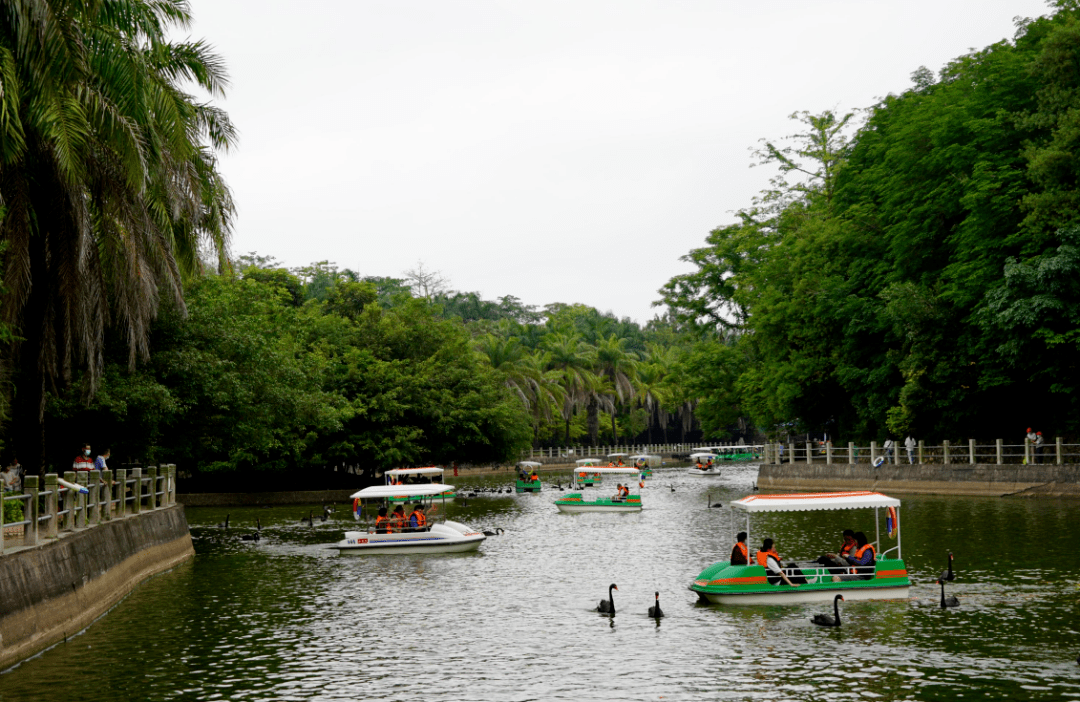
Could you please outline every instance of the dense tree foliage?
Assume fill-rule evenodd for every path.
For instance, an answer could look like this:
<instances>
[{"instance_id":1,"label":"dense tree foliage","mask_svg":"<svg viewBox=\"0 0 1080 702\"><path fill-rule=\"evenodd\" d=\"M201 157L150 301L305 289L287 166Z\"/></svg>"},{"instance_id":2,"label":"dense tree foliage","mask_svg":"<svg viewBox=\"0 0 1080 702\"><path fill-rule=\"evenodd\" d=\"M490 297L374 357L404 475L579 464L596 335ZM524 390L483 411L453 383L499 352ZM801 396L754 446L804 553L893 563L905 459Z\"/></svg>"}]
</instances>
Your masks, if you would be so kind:
<instances>
[{"instance_id":1,"label":"dense tree foliage","mask_svg":"<svg viewBox=\"0 0 1080 702\"><path fill-rule=\"evenodd\" d=\"M234 141L234 130L225 113L185 91L189 85L212 96L221 96L227 81L220 61L203 42L169 41L171 31L191 25L186 3L181 0L49 0L9 0L0 9L0 232L4 245L4 289L0 316L19 336L4 348L4 376L15 379L10 391L17 428L13 435L27 464L36 468L42 445L43 412L49 392L68 383L75 368L83 368L83 390L92 395L104 371L104 341L109 334L123 337L129 363L148 355L150 326L163 300L182 307L182 277L200 269L200 247L224 256L232 212L231 196L216 169L215 150L226 149Z\"/></svg>"},{"instance_id":2,"label":"dense tree foliage","mask_svg":"<svg viewBox=\"0 0 1080 702\"><path fill-rule=\"evenodd\" d=\"M914 72L912 88L870 107L858 129L848 114L792 115L804 128L786 149L766 143L761 160L778 166L780 175L735 224L712 231L705 246L685 256L697 270L669 281L661 293L677 319L714 335L715 349L702 357L689 384L726 400L766 430L796 426L805 430L866 439L911 432L927 438L1008 437L1036 424L1046 433L1075 432L1080 426L1077 311L1080 307L1075 271L1080 214L1080 169L1077 165L1080 94L1080 15L1075 2L1061 1L1052 17L1019 21L1016 37L954 60L936 77L924 68Z\"/></svg>"}]
</instances>

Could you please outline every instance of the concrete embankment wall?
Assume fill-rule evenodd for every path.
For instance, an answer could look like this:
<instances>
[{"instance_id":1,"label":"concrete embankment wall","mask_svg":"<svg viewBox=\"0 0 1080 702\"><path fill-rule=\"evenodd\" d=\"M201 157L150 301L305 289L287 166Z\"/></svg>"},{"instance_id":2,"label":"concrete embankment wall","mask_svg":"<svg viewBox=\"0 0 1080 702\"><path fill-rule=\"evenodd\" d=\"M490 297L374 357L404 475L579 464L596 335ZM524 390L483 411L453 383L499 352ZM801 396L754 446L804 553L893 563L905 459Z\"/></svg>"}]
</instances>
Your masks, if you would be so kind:
<instances>
[{"instance_id":1,"label":"concrete embankment wall","mask_svg":"<svg viewBox=\"0 0 1080 702\"><path fill-rule=\"evenodd\" d=\"M177 493L177 502L187 506L221 506L303 505L341 503L350 500L352 496L360 487L349 489L306 491L260 492L246 493Z\"/></svg>"},{"instance_id":2,"label":"concrete embankment wall","mask_svg":"<svg viewBox=\"0 0 1080 702\"><path fill-rule=\"evenodd\" d=\"M28 657L49 646L79 632L112 607L142 581L192 558L194 551L182 504L114 520L83 530L63 535L60 539L0 556L0 670Z\"/></svg>"},{"instance_id":3,"label":"concrete embankment wall","mask_svg":"<svg viewBox=\"0 0 1080 702\"><path fill-rule=\"evenodd\" d=\"M804 490L811 491L856 489L913 493L1000 496L1010 495L1021 496L1080 497L1080 465L923 464L919 465L885 465L874 467L868 464L810 464L794 463L778 465L761 464L757 483L760 490Z\"/></svg>"}]
</instances>

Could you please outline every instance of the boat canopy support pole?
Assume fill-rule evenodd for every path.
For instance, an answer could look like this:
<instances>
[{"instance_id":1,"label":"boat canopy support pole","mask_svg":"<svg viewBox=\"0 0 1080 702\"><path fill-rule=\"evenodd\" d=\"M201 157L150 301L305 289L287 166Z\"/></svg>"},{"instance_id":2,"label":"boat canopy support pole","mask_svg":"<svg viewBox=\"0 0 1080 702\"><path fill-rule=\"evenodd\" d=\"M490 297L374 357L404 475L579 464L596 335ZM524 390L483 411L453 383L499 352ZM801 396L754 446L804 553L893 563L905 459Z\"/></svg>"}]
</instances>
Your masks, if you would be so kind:
<instances>
[{"instance_id":1,"label":"boat canopy support pole","mask_svg":"<svg viewBox=\"0 0 1080 702\"><path fill-rule=\"evenodd\" d=\"M875 514L875 550L880 553L882 549L880 541L880 527L879 516L880 508L876 507L874 508Z\"/></svg>"}]
</instances>

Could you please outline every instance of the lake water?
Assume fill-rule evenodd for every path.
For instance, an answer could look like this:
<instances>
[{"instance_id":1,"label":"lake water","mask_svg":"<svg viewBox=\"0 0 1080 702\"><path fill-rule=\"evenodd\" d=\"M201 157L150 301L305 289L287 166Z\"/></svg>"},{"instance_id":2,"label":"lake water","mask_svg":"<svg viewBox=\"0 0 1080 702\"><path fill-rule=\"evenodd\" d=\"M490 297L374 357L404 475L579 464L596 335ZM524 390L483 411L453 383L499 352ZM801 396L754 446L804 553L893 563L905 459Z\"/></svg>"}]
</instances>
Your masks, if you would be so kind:
<instances>
[{"instance_id":1,"label":"lake water","mask_svg":"<svg viewBox=\"0 0 1080 702\"><path fill-rule=\"evenodd\" d=\"M1080 501L906 496L902 510L904 557L915 584L911 601L846 603L839 629L820 629L808 621L829 604L741 607L699 604L687 586L704 567L730 553L730 512L706 504L740 498L751 491L757 470L743 466L720 478L696 478L674 469L659 470L644 488L642 513L561 515L554 506L555 489L529 495L483 495L446 508L450 517L474 527L506 529L472 554L341 557L325 547L354 525L347 505L312 527L298 523L308 508L187 509L197 555L192 562L148 581L83 633L0 675L0 701L147 700L829 700L1080 699L1080 571L1074 550L1080 542ZM834 549L845 526L873 534L872 511L758 515L753 520L752 537L773 536L783 557L811 558ZM959 609L941 611L936 576L953 550L958 578L948 589L962 600ZM614 618L593 611L611 583L618 585ZM510 477L460 478L458 485L510 486ZM259 518L264 538L258 545L238 540ZM645 614L658 590L666 617L658 623ZM231 512L231 530L215 528Z\"/></svg>"}]
</instances>

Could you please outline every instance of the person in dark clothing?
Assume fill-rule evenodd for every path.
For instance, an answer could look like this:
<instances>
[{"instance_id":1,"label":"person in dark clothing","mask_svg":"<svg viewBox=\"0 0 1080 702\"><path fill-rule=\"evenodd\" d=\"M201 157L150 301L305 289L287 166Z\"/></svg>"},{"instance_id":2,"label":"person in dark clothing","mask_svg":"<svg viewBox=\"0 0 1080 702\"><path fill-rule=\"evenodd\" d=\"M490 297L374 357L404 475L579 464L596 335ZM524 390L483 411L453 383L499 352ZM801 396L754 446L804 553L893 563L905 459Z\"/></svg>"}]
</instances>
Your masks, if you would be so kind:
<instances>
[{"instance_id":1,"label":"person in dark clothing","mask_svg":"<svg viewBox=\"0 0 1080 702\"><path fill-rule=\"evenodd\" d=\"M831 573L843 573L847 571L847 563L845 558L853 553L857 545L854 531L850 529L846 529L843 533L843 541L838 553L828 553L817 559L816 563L829 568Z\"/></svg>"},{"instance_id":2,"label":"person in dark clothing","mask_svg":"<svg viewBox=\"0 0 1080 702\"><path fill-rule=\"evenodd\" d=\"M746 543L747 532L739 532L737 535L737 542L733 547L730 559L730 565L749 565L749 556L748 547Z\"/></svg>"}]
</instances>

